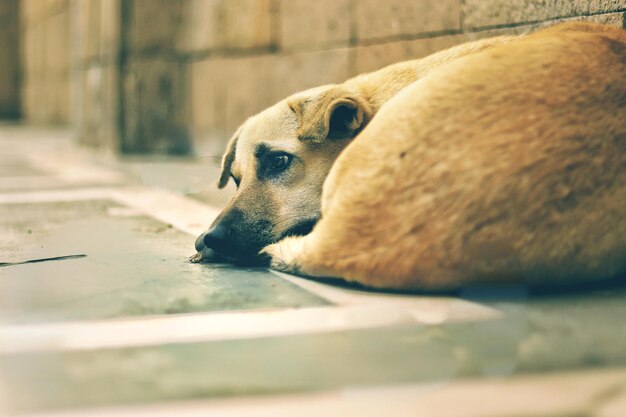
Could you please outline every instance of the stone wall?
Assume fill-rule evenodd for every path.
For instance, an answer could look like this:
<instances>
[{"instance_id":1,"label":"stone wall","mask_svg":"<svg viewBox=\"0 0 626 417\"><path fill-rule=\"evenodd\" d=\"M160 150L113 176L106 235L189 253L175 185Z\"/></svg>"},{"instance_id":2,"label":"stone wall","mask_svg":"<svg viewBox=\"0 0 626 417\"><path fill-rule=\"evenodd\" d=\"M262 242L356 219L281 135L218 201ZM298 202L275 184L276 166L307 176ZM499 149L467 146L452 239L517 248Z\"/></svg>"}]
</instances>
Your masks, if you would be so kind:
<instances>
[{"instance_id":1,"label":"stone wall","mask_svg":"<svg viewBox=\"0 0 626 417\"><path fill-rule=\"evenodd\" d=\"M298 90L327 83L340 82L353 75L373 70L397 61L425 56L435 51L469 40L502 34L524 32L560 21L573 19L599 21L624 28L626 0L338 0L21 0L25 3L49 4L47 28L58 27L56 46L68 37L66 27L72 27L71 66L73 91L72 120L78 128L83 142L125 152L138 152L219 154L227 138L245 118ZM28 99L29 90L42 63L26 58L25 113L30 120L41 120L40 114L57 115L67 121L67 105L49 100L41 109ZM52 73L38 82L47 89L67 88L67 68L57 63L50 66ZM31 33L33 24L22 21L25 35ZM54 10L58 15L52 24Z\"/></svg>"}]
</instances>

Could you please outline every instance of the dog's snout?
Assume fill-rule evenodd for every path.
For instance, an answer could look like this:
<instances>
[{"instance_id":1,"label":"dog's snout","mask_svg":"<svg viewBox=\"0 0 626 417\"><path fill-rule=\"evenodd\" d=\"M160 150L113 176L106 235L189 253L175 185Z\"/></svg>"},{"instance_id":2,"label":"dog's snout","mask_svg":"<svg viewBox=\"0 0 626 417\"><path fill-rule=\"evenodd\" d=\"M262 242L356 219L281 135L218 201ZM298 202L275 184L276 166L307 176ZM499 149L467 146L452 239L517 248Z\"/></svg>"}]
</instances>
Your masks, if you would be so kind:
<instances>
[{"instance_id":1,"label":"dog's snout","mask_svg":"<svg viewBox=\"0 0 626 417\"><path fill-rule=\"evenodd\" d=\"M233 262L248 263L252 263L256 262L256 257L259 251L265 246L271 242L264 238L265 234L265 224L260 222L251 222L238 208L231 208L218 216L208 230L197 238L196 243L196 248L199 252L216 254L223 258Z\"/></svg>"},{"instance_id":2,"label":"dog's snout","mask_svg":"<svg viewBox=\"0 0 626 417\"><path fill-rule=\"evenodd\" d=\"M219 223L213 227L202 236L201 235L204 246L220 251L218 250L226 245L227 245L232 234L232 230L227 226L222 223Z\"/></svg>"},{"instance_id":3,"label":"dog's snout","mask_svg":"<svg viewBox=\"0 0 626 417\"><path fill-rule=\"evenodd\" d=\"M207 231L198 236L195 242L195 247L196 251L200 252L207 248L218 250L226 245L231 237L232 232L229 227L221 223L219 223L212 227Z\"/></svg>"},{"instance_id":4,"label":"dog's snout","mask_svg":"<svg viewBox=\"0 0 626 417\"><path fill-rule=\"evenodd\" d=\"M195 242L195 248L197 252L201 252L205 247L204 238L206 234L207 233L201 233L203 234L199 235Z\"/></svg>"}]
</instances>

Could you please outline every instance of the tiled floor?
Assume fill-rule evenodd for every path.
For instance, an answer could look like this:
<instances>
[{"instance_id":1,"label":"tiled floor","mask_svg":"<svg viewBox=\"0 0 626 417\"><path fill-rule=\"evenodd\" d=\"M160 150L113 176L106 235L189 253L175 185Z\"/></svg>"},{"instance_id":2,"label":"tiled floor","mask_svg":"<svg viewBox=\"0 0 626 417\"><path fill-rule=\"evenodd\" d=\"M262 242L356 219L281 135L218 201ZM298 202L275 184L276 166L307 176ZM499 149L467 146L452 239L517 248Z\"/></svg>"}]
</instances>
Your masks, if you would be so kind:
<instances>
[{"instance_id":1,"label":"tiled floor","mask_svg":"<svg viewBox=\"0 0 626 417\"><path fill-rule=\"evenodd\" d=\"M274 416L494 416L626 416L626 286L615 286L584 292L531 295L523 288L472 287L448 296L384 294L325 284L260 269L188 263L186 257L192 253L194 236L208 225L219 209L182 193L194 193L217 203L225 198L199 186L210 183L208 163L178 161L119 161L74 148L67 132L0 126L0 262L16 264L0 267L0 415L135 416L193 415ZM18 262L74 255L79 257L31 263Z\"/></svg>"}]
</instances>

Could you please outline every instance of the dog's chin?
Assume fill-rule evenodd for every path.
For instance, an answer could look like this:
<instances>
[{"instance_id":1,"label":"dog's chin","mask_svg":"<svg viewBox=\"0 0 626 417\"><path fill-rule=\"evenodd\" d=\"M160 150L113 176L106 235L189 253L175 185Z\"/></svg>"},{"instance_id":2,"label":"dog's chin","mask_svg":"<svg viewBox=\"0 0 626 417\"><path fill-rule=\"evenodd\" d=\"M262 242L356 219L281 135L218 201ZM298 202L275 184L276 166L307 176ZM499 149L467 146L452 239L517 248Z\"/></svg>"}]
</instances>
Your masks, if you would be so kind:
<instances>
[{"instance_id":1,"label":"dog's chin","mask_svg":"<svg viewBox=\"0 0 626 417\"><path fill-rule=\"evenodd\" d=\"M270 261L267 255L258 253L261 249L258 251L243 250L223 251L215 251L218 256L223 260L238 266L253 267L257 267L268 266Z\"/></svg>"}]
</instances>

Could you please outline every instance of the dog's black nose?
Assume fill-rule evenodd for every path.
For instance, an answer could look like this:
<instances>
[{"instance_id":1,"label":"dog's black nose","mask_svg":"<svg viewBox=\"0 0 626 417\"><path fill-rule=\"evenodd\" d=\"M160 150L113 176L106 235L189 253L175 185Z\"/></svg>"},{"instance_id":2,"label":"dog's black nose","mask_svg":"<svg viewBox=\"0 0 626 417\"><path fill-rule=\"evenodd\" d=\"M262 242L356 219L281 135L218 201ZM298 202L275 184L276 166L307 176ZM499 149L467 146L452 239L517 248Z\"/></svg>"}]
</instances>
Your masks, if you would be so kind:
<instances>
[{"instance_id":1,"label":"dog's black nose","mask_svg":"<svg viewBox=\"0 0 626 417\"><path fill-rule=\"evenodd\" d=\"M232 232L230 228L222 223L219 223L213 227L202 236L204 245L219 252L223 248L228 245L229 239L231 236Z\"/></svg>"},{"instance_id":2,"label":"dog's black nose","mask_svg":"<svg viewBox=\"0 0 626 417\"><path fill-rule=\"evenodd\" d=\"M195 242L195 248L197 252L201 252L205 247L204 240L206 233L201 233L203 234L199 235Z\"/></svg>"}]
</instances>

